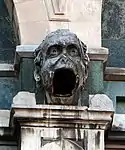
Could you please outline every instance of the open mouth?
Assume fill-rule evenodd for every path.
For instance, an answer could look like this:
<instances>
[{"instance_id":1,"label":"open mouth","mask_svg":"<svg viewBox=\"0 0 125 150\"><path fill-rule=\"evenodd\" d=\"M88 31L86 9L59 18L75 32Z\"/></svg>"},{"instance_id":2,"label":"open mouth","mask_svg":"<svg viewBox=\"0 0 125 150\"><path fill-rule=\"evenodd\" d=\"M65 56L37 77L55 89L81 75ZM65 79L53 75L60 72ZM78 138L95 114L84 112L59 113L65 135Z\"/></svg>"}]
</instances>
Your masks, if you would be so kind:
<instances>
[{"instance_id":1,"label":"open mouth","mask_svg":"<svg viewBox=\"0 0 125 150\"><path fill-rule=\"evenodd\" d=\"M72 69L63 68L59 68L61 69L57 69L54 73L53 82L53 93L55 96L64 97L68 97L72 95L72 92L75 87L76 83L76 76L73 71Z\"/></svg>"}]
</instances>

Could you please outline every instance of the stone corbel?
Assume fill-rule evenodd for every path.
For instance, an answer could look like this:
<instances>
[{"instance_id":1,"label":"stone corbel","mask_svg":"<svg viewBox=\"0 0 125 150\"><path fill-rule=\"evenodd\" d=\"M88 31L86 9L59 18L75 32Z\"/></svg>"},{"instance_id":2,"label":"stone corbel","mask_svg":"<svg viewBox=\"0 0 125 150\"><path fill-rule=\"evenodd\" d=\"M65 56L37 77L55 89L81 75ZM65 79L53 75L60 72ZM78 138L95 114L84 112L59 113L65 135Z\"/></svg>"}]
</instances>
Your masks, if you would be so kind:
<instances>
[{"instance_id":1,"label":"stone corbel","mask_svg":"<svg viewBox=\"0 0 125 150\"><path fill-rule=\"evenodd\" d=\"M107 96L103 95L97 95L92 98L90 95L90 107L82 106L72 106L50 105L35 105L35 99L34 94L26 92L19 92L14 99L11 111L10 126L14 128L14 130L20 132L16 135L20 135L20 144L21 150L29 150L33 149L42 150L46 150L46 148L50 148L53 150L56 146L62 147L61 142L63 141L64 146L68 145L72 146L74 150L78 149L83 150L104 150L104 134L105 130L109 127L112 121L113 111L114 111L112 105L111 100ZM102 103L99 101L103 101L103 106L97 107Z\"/></svg>"}]
</instances>

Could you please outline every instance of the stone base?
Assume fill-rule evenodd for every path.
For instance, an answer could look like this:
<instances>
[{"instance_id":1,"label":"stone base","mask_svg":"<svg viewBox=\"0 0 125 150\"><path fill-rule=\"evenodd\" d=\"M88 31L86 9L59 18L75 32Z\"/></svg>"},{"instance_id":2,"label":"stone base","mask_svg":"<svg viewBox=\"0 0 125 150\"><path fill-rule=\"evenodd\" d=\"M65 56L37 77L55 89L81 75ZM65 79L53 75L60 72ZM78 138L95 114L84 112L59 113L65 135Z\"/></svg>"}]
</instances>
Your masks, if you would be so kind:
<instances>
[{"instance_id":1,"label":"stone base","mask_svg":"<svg viewBox=\"0 0 125 150\"><path fill-rule=\"evenodd\" d=\"M91 108L89 108L85 106L79 107L80 106L48 105L33 105L33 99L31 99L32 101L32 105L25 105L23 104L21 105L20 101L22 99L23 103L23 97L20 99L18 99L17 96L14 100L15 104L12 105L10 124L15 130L17 135L21 135L19 145L20 148L21 146L21 150L29 150L33 149L38 150L53 150L57 149L70 150L70 149L75 150L104 150L104 132L112 120L113 111L100 110L96 108L95 110ZM27 98L24 100L28 102Z\"/></svg>"}]
</instances>

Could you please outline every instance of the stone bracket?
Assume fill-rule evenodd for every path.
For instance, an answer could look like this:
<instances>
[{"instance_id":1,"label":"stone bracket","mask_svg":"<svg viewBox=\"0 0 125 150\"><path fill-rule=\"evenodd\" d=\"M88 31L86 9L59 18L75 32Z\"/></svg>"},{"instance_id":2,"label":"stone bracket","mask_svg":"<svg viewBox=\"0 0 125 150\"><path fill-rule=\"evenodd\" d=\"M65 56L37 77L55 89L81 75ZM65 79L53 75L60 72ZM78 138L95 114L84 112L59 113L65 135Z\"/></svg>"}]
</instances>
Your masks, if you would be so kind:
<instances>
[{"instance_id":1,"label":"stone bracket","mask_svg":"<svg viewBox=\"0 0 125 150\"><path fill-rule=\"evenodd\" d=\"M93 128L98 129L106 129L108 125L112 120L113 111L107 111L93 110L88 108L84 106L80 107L81 106L71 106L51 105L44 105L28 106L30 107L26 106L13 105L11 112L11 118L10 123L11 127L13 124L13 120L16 120L20 122L20 124L25 125L32 126L51 127L61 127L74 128L77 124L77 127L81 129L84 128L89 129ZM14 111L14 115L13 113Z\"/></svg>"}]
</instances>

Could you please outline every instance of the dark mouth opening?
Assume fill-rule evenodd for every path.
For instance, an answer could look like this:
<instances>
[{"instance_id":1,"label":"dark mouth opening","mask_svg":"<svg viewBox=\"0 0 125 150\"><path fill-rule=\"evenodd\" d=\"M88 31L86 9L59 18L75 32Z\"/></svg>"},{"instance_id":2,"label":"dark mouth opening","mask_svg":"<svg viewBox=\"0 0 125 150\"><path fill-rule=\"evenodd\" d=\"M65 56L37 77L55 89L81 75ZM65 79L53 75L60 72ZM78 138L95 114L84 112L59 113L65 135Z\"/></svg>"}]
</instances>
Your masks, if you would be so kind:
<instances>
[{"instance_id":1,"label":"dark mouth opening","mask_svg":"<svg viewBox=\"0 0 125 150\"><path fill-rule=\"evenodd\" d=\"M57 69L54 74L53 83L53 94L57 96L70 96L72 95L72 91L75 87L76 81L76 77L73 71L74 70L62 68L61 69Z\"/></svg>"}]
</instances>

